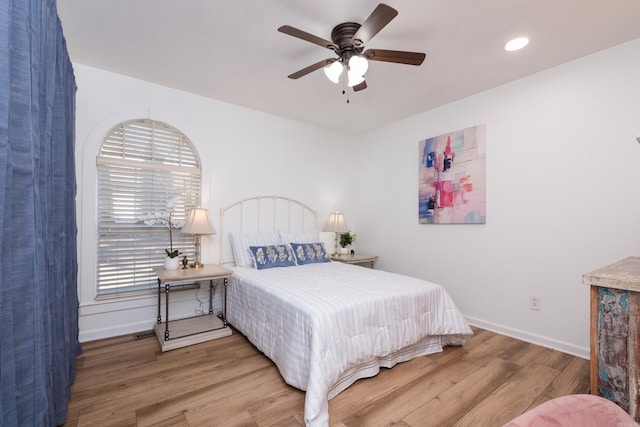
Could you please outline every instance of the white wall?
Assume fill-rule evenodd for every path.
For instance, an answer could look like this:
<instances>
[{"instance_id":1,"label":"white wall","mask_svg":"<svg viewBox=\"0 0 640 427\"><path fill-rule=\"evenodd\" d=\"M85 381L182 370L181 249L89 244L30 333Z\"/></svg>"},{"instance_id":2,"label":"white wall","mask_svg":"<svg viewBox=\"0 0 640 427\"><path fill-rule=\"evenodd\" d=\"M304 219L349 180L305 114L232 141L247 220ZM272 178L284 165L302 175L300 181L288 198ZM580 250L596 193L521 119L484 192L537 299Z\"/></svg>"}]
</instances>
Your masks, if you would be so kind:
<instances>
[{"instance_id":1,"label":"white wall","mask_svg":"<svg viewBox=\"0 0 640 427\"><path fill-rule=\"evenodd\" d=\"M155 324L157 305L156 295L113 301L95 301L96 196L96 156L103 137L111 127L122 121L143 117L163 121L178 128L190 138L201 156L203 175L203 195L202 206L209 209L213 224L217 228L220 208L243 198L258 195L281 195L301 200L319 211L319 227L324 226L329 212L339 208L348 214L352 208L347 184L334 171L345 169L348 157L336 158L333 153L342 151L351 138L306 125L85 66L74 63L77 84L76 151L78 190L80 333L80 340L85 341L150 329ZM173 293L171 309L176 318L191 314L200 307L192 292ZM202 259L204 263L219 261L219 236L203 237Z\"/></svg>"},{"instance_id":2,"label":"white wall","mask_svg":"<svg viewBox=\"0 0 640 427\"><path fill-rule=\"evenodd\" d=\"M215 226L220 207L247 196L276 193L299 199L320 210L320 227L335 208L345 211L349 225L358 235L356 250L380 255L377 267L431 280L445 286L468 319L476 325L587 357L589 342L589 288L581 283L582 274L640 251L640 147L634 138L640 134L640 39L355 137L347 137L298 123L76 64L75 69L79 88L77 100L77 139L79 253L80 337L82 341L150 329L156 318L155 296L114 302L95 302L95 158L102 136L116 123L139 116L165 121L183 131L195 144L203 160L203 207L209 208ZM487 124L487 223L483 225L417 225L418 140L482 123ZM192 295L184 291L177 299L176 314L185 316L198 307ZM217 261L218 239L203 239L203 261ZM528 295L540 296L541 311L528 310ZM337 177L335 170L351 170L351 177ZM336 159L331 153L337 148L348 154Z\"/></svg>"},{"instance_id":3,"label":"white wall","mask_svg":"<svg viewBox=\"0 0 640 427\"><path fill-rule=\"evenodd\" d=\"M629 256L640 256L640 146L635 139L640 133L640 39L528 77L357 137L356 212L359 249L380 255L378 267L431 280L445 286L469 321L477 325L585 357L589 356L589 288L581 283L582 274ZM487 125L487 223L483 225L418 225L418 140L483 123ZM528 310L529 295L540 296L541 311Z\"/></svg>"}]
</instances>

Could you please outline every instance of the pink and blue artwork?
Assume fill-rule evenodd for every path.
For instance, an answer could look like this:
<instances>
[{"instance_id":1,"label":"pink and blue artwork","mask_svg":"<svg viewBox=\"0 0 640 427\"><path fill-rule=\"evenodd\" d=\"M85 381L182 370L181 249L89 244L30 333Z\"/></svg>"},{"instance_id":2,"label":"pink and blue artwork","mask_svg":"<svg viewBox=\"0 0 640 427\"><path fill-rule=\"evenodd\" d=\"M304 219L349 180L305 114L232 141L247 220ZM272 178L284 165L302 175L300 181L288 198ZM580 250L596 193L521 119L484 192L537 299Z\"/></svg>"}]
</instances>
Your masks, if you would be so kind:
<instances>
[{"instance_id":1,"label":"pink and blue artwork","mask_svg":"<svg viewBox=\"0 0 640 427\"><path fill-rule=\"evenodd\" d=\"M483 124L419 141L419 224L486 224L486 125Z\"/></svg>"}]
</instances>

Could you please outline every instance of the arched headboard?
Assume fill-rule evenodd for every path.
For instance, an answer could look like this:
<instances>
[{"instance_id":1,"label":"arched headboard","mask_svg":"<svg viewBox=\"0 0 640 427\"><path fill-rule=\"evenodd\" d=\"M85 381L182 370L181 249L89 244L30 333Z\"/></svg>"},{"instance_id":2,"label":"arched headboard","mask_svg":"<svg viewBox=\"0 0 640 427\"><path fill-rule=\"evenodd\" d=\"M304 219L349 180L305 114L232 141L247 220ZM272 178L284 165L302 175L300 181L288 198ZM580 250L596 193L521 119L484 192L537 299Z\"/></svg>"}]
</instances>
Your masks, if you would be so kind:
<instances>
[{"instance_id":1,"label":"arched headboard","mask_svg":"<svg viewBox=\"0 0 640 427\"><path fill-rule=\"evenodd\" d=\"M318 216L317 212L304 203L287 197L277 196L256 196L241 200L220 209L220 224L219 228L220 238L220 265L226 265L234 263L229 237L229 233L245 233L249 234L279 231L290 233L298 233L314 231L318 231Z\"/></svg>"}]
</instances>

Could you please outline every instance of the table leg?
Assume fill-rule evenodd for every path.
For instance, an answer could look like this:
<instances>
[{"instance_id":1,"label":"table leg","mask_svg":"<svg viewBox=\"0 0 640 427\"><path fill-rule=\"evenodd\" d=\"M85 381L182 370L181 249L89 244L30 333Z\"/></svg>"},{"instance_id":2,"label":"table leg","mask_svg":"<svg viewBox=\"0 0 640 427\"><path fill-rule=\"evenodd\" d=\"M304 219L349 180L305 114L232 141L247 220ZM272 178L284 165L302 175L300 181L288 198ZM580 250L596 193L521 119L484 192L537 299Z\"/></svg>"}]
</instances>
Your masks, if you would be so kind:
<instances>
[{"instance_id":1,"label":"table leg","mask_svg":"<svg viewBox=\"0 0 640 427\"><path fill-rule=\"evenodd\" d=\"M170 339L169 326L169 302L170 284L168 283L166 284L165 285L165 299L166 309L165 324L165 328L164 341L168 341Z\"/></svg>"},{"instance_id":2,"label":"table leg","mask_svg":"<svg viewBox=\"0 0 640 427\"><path fill-rule=\"evenodd\" d=\"M157 282L158 280L158 303L157 318L157 322L158 324L162 323L161 310L161 281L158 277Z\"/></svg>"},{"instance_id":3,"label":"table leg","mask_svg":"<svg viewBox=\"0 0 640 427\"><path fill-rule=\"evenodd\" d=\"M227 328L227 291L228 279L225 277L223 280L224 285L223 290L224 290L223 295L223 300L224 298L223 305L223 326Z\"/></svg>"},{"instance_id":4,"label":"table leg","mask_svg":"<svg viewBox=\"0 0 640 427\"><path fill-rule=\"evenodd\" d=\"M209 314L213 314L213 306L212 302L213 294L213 279L210 279L209 292Z\"/></svg>"},{"instance_id":5,"label":"table leg","mask_svg":"<svg viewBox=\"0 0 640 427\"><path fill-rule=\"evenodd\" d=\"M594 395L599 395L597 386L599 371L598 352L598 325L599 315L600 295L598 286L591 286L590 293L590 393Z\"/></svg>"}]
</instances>

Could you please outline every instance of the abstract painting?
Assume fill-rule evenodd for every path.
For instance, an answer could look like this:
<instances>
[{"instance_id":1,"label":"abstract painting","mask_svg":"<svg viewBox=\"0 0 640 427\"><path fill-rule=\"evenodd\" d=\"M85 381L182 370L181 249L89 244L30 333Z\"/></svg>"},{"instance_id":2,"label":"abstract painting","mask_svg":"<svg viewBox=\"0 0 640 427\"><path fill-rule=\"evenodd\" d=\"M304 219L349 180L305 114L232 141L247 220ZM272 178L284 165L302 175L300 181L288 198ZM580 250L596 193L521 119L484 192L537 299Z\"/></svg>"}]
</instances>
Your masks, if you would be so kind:
<instances>
[{"instance_id":1,"label":"abstract painting","mask_svg":"<svg viewBox=\"0 0 640 427\"><path fill-rule=\"evenodd\" d=\"M419 141L419 224L484 224L486 220L486 125L483 124Z\"/></svg>"}]
</instances>

